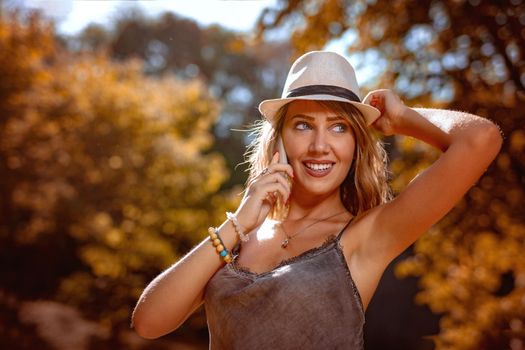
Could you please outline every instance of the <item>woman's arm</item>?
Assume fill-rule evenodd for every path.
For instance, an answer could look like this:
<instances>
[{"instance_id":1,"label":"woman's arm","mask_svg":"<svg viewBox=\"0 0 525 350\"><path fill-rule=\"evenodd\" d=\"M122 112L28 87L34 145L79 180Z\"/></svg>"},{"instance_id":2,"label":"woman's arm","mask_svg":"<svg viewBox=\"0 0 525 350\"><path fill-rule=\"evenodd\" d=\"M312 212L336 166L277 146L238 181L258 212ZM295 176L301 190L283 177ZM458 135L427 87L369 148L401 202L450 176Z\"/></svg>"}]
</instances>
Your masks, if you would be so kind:
<instances>
[{"instance_id":1,"label":"woman's arm","mask_svg":"<svg viewBox=\"0 0 525 350\"><path fill-rule=\"evenodd\" d=\"M395 199L370 211L366 236L362 241L362 250L386 263L391 261L445 215L481 176L500 150L502 139L499 128L489 120L467 113L447 110L431 109L417 109L404 106L397 96L388 90L380 90L371 93L371 97L367 97L372 105L376 105L382 112L380 119L375 123L376 128L385 133L412 136L444 151L440 158L431 166L414 178Z\"/></svg>"},{"instance_id":2,"label":"woman's arm","mask_svg":"<svg viewBox=\"0 0 525 350\"><path fill-rule=\"evenodd\" d=\"M204 291L209 280L224 263L208 237L180 260L156 277L144 290L136 306L132 316L132 325L140 336L150 339L159 337L176 329L203 303ZM226 221L219 229L219 233L224 244L229 251L238 241L232 222Z\"/></svg>"},{"instance_id":3,"label":"woman's arm","mask_svg":"<svg viewBox=\"0 0 525 350\"><path fill-rule=\"evenodd\" d=\"M144 338L156 338L166 334L176 329L203 303L205 289L208 282L216 272L224 263L211 243L208 237L179 261L156 277L145 289L139 299L132 316L132 323L137 333ZM271 208L273 204L268 198L274 198L277 191L283 199L288 199L290 192L290 186L281 172L286 172L289 176L293 176L291 165L278 163L279 156L276 152L266 174L262 174L252 182L248 188L236 214L240 223L248 232L261 225ZM230 251L239 240L233 224L229 221L225 221L219 228L219 234L226 248Z\"/></svg>"}]
</instances>

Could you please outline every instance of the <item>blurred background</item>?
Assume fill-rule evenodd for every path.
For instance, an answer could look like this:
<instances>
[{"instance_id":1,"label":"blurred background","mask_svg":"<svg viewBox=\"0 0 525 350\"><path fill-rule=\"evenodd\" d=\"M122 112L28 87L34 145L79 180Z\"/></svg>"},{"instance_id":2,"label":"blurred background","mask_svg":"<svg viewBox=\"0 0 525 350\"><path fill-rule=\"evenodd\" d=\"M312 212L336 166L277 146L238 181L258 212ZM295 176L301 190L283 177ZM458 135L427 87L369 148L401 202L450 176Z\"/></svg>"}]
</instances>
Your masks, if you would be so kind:
<instances>
[{"instance_id":1,"label":"blurred background","mask_svg":"<svg viewBox=\"0 0 525 350\"><path fill-rule=\"evenodd\" d=\"M207 227L224 221L224 211L236 208L246 176L243 153L252 136L246 131L259 117L256 107L261 99L279 97L291 61L305 51L325 48L346 55L356 68L363 95L374 88L391 88L401 95L407 105L446 108L468 111L495 121L505 137L502 151L486 173L455 208L388 268L368 309L365 336L367 349L511 349L525 349L525 183L525 5L522 0L423 0L418 2L405 0L131 1L58 1L0 0L0 349L208 349L208 335L202 307L176 331L157 340L143 340L130 329L130 314L145 284L206 237ZM409 137L385 137L390 158L391 186L397 192L440 155L435 150Z\"/></svg>"}]
</instances>

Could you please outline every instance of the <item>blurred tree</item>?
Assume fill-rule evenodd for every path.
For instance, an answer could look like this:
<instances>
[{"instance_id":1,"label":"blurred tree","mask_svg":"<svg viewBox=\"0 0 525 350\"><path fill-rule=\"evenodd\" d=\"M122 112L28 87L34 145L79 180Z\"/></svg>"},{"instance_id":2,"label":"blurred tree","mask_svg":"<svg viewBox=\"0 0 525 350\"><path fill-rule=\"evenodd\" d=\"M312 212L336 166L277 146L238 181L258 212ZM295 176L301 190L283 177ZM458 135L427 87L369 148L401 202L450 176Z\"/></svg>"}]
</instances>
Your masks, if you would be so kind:
<instances>
[{"instance_id":1,"label":"blurred tree","mask_svg":"<svg viewBox=\"0 0 525 350\"><path fill-rule=\"evenodd\" d=\"M413 256L397 266L399 276L420 276L421 291L417 297L417 302L426 304L436 313L442 314L439 334L434 338L437 349L522 349L525 345L525 256L523 252L525 241L525 218L523 214L525 182L525 137L523 118L525 107L525 6L521 0L500 1L478 0L445 1L427 0L416 3L409 1L347 1L343 0L301 1L278 1L276 8L265 10L259 21L260 32L286 27L293 27L292 42L298 55L307 50L322 48L331 38L355 38L347 44L362 68L371 68L377 76L376 85L393 87L413 105L432 105L470 111L493 120L500 125L505 136L503 149L492 166L449 215L416 243ZM397 151L403 155L393 159L392 168L396 176L392 184L397 191L438 155L421 143L401 137L397 139Z\"/></svg>"},{"instance_id":2,"label":"blurred tree","mask_svg":"<svg viewBox=\"0 0 525 350\"><path fill-rule=\"evenodd\" d=\"M180 17L168 11L156 18L148 18L138 8L121 12L111 29L89 26L78 37L70 38L69 47L78 50L89 50L106 48L110 56L118 60L125 60L136 57L145 60L144 70L151 75L159 75L171 73L184 80L199 78L203 81L211 95L223 102L220 117L214 131L217 140L213 149L224 155L231 170L244 160L243 155L247 141L247 134L239 132L231 132L231 129L243 129L260 117L256 108L259 101L280 95L288 67L288 59L291 53L290 46L287 42L256 43L244 35L233 32L216 25L202 28L193 20ZM222 186L227 188L245 181L247 175L240 171L235 171L229 180Z\"/></svg>"},{"instance_id":3,"label":"blurred tree","mask_svg":"<svg viewBox=\"0 0 525 350\"><path fill-rule=\"evenodd\" d=\"M205 236L208 225L222 221L225 209L230 209L237 197L217 192L229 176L223 157L210 151L214 138L210 131L218 115L220 106L198 79L181 81L168 76L145 77L140 60L113 63L103 53L71 55L56 45L52 26L34 16L23 20L16 16L0 21L0 224L0 309L15 312L12 305L24 300L46 298L76 306L88 317L113 332L129 327L130 311L147 282ZM24 340L25 334L13 328L11 317L0 317L0 345Z\"/></svg>"},{"instance_id":4,"label":"blurred tree","mask_svg":"<svg viewBox=\"0 0 525 350\"><path fill-rule=\"evenodd\" d=\"M109 41L110 41L111 35L105 27L99 24L95 23L91 23L86 27L76 36L74 41L72 38L67 39L63 38L56 38L61 42L62 46L68 46L69 51L78 52L78 51L89 52L99 52L104 51Z\"/></svg>"}]
</instances>

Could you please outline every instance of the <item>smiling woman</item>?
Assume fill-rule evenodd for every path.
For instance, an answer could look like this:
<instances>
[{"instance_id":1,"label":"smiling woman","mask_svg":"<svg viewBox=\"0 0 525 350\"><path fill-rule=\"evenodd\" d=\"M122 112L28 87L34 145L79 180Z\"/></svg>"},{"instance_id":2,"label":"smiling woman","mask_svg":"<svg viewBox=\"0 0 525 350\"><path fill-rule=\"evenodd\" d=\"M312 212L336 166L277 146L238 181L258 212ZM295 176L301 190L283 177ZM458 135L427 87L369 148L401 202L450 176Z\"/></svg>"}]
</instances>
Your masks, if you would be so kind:
<instances>
[{"instance_id":1,"label":"smiling woman","mask_svg":"<svg viewBox=\"0 0 525 350\"><path fill-rule=\"evenodd\" d=\"M366 309L388 264L449 211L483 172L499 151L501 140L498 128L488 120L466 113L445 110L408 108L391 90L373 90L362 101L353 68L345 58L333 52L314 51L304 54L291 66L281 98L263 101L258 107L265 118L256 129L257 137L250 151L250 175L244 196L236 212L218 228L210 228L210 237L150 283L139 300L133 318L137 333L148 338L158 337L179 327L201 304L205 304L210 336L210 349L363 349L363 329ZM436 162L417 177L396 198L390 199L386 178L386 157L380 141L372 137L371 127L386 135L398 134L415 137L445 152Z\"/></svg>"}]
</instances>

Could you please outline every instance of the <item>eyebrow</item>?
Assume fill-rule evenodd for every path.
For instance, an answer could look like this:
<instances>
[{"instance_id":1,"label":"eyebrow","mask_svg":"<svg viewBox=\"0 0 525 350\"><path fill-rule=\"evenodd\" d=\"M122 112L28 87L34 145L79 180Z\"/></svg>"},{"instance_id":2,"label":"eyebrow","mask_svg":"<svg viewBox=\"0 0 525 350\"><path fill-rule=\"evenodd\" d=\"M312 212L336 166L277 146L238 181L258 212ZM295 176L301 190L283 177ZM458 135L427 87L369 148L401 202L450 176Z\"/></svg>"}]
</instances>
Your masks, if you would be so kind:
<instances>
[{"instance_id":1,"label":"eyebrow","mask_svg":"<svg viewBox=\"0 0 525 350\"><path fill-rule=\"evenodd\" d=\"M309 120L313 120L316 118L311 116L303 114L296 114L291 117L292 120L296 118L301 118ZM327 117L327 121L332 122L330 121L342 120L346 120L344 117L340 116L336 116L334 117Z\"/></svg>"}]
</instances>

